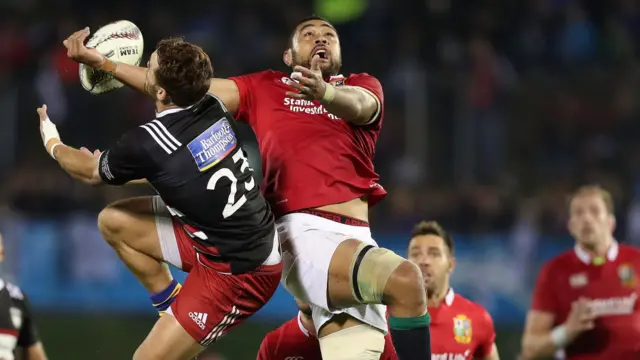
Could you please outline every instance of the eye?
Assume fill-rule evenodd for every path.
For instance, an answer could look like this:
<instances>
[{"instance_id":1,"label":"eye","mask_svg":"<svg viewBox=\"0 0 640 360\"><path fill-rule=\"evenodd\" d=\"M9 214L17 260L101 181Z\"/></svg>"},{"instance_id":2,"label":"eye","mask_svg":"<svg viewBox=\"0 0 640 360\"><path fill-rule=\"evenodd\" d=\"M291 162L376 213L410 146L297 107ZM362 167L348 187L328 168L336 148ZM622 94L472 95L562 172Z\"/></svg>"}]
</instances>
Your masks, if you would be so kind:
<instances>
[{"instance_id":1,"label":"eye","mask_svg":"<svg viewBox=\"0 0 640 360\"><path fill-rule=\"evenodd\" d=\"M330 37L335 37L335 34L331 32L328 32L324 35Z\"/></svg>"},{"instance_id":2,"label":"eye","mask_svg":"<svg viewBox=\"0 0 640 360\"><path fill-rule=\"evenodd\" d=\"M310 36L314 33L311 31L307 31L302 35L306 36Z\"/></svg>"}]
</instances>

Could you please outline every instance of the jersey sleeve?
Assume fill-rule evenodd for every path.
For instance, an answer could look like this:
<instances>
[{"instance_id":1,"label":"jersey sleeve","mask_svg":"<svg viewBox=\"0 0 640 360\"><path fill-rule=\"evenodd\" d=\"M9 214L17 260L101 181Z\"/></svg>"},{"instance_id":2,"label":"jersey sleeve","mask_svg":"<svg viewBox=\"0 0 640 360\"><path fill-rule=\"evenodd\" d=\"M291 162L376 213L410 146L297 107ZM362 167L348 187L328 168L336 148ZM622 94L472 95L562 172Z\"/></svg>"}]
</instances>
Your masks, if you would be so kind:
<instances>
[{"instance_id":1,"label":"jersey sleeve","mask_svg":"<svg viewBox=\"0 0 640 360\"><path fill-rule=\"evenodd\" d=\"M237 111L234 115L236 120L246 122L253 126L257 116L253 116L253 110L256 104L255 97L256 90L259 86L259 84L267 72L260 72L228 78L235 82L239 92L239 103Z\"/></svg>"},{"instance_id":2,"label":"jersey sleeve","mask_svg":"<svg viewBox=\"0 0 640 360\"><path fill-rule=\"evenodd\" d=\"M481 319L483 334L482 338L474 354L474 358L485 358L490 355L496 337L494 324L491 316L486 310L482 309L482 317Z\"/></svg>"},{"instance_id":3,"label":"jersey sleeve","mask_svg":"<svg viewBox=\"0 0 640 360\"><path fill-rule=\"evenodd\" d=\"M378 107L376 112L369 122L364 125L380 124L383 118L384 112L384 96L382 86L378 79L366 73L361 74L353 75L349 80L348 86L359 87L363 89L372 95L373 95L377 102Z\"/></svg>"},{"instance_id":4,"label":"jersey sleeve","mask_svg":"<svg viewBox=\"0 0 640 360\"><path fill-rule=\"evenodd\" d=\"M266 335L261 344L258 352L256 360L275 360L275 355L273 352L273 347L271 343L275 340L274 333L275 332L271 332Z\"/></svg>"},{"instance_id":5,"label":"jersey sleeve","mask_svg":"<svg viewBox=\"0 0 640 360\"><path fill-rule=\"evenodd\" d=\"M112 185L122 185L132 180L138 180L146 177L145 169L148 164L148 160L143 145L146 136L150 136L141 128L136 128L124 134L115 145L101 154L99 164L99 174L101 179L106 183Z\"/></svg>"},{"instance_id":6,"label":"jersey sleeve","mask_svg":"<svg viewBox=\"0 0 640 360\"><path fill-rule=\"evenodd\" d=\"M39 336L38 336L31 309L31 307L25 295L23 302L23 321L18 336L17 345L21 347L26 348L30 347L35 344L39 341Z\"/></svg>"},{"instance_id":7,"label":"jersey sleeve","mask_svg":"<svg viewBox=\"0 0 640 360\"><path fill-rule=\"evenodd\" d=\"M547 263L540 271L534 289L532 299L531 310L533 310L556 314L558 307L557 300L553 286L553 280L551 273L550 267Z\"/></svg>"}]
</instances>

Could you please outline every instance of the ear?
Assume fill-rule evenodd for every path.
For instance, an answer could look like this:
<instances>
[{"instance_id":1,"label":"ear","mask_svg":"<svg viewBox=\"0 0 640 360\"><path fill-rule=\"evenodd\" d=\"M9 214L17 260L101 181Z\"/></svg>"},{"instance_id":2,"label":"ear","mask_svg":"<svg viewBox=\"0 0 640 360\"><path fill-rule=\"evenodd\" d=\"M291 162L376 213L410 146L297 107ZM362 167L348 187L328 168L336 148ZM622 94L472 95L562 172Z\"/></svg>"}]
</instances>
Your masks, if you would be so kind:
<instances>
[{"instance_id":1,"label":"ear","mask_svg":"<svg viewBox=\"0 0 640 360\"><path fill-rule=\"evenodd\" d=\"M292 51L291 49L287 49L283 54L283 62L289 67L293 66L292 65Z\"/></svg>"},{"instance_id":2,"label":"ear","mask_svg":"<svg viewBox=\"0 0 640 360\"><path fill-rule=\"evenodd\" d=\"M616 220L614 216L612 215L609 216L609 220L610 230L612 234L615 230L616 228Z\"/></svg>"},{"instance_id":3,"label":"ear","mask_svg":"<svg viewBox=\"0 0 640 360\"><path fill-rule=\"evenodd\" d=\"M449 262L449 274L450 274L454 271L456 264L456 259L454 257L450 257Z\"/></svg>"},{"instance_id":4,"label":"ear","mask_svg":"<svg viewBox=\"0 0 640 360\"><path fill-rule=\"evenodd\" d=\"M154 94L157 99L158 100L162 102L166 102L165 101L168 97L168 95L165 89L161 87L157 86L156 85L155 93L156 94Z\"/></svg>"}]
</instances>

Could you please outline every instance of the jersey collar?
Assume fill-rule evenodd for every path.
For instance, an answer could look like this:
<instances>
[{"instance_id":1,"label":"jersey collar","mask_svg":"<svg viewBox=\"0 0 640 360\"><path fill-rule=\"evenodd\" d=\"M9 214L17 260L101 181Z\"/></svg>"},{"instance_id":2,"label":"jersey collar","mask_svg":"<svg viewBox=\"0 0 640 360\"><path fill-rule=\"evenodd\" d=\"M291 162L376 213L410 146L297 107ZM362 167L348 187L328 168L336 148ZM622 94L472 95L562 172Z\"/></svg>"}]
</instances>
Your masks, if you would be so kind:
<instances>
[{"instance_id":1,"label":"jersey collar","mask_svg":"<svg viewBox=\"0 0 640 360\"><path fill-rule=\"evenodd\" d=\"M302 332L306 337L310 337L309 331L305 328L302 322L301 317L301 312L298 312L297 321L299 327Z\"/></svg>"},{"instance_id":2,"label":"jersey collar","mask_svg":"<svg viewBox=\"0 0 640 360\"><path fill-rule=\"evenodd\" d=\"M574 248L574 252L580 261L586 264L592 264L595 262L591 255L585 250L583 248L576 244ZM618 255L619 251L619 247L618 242L614 240L609 248L607 252L607 260L611 261L615 261Z\"/></svg>"},{"instance_id":3,"label":"jersey collar","mask_svg":"<svg viewBox=\"0 0 640 360\"><path fill-rule=\"evenodd\" d=\"M450 287L446 295L445 296L444 301L447 306L451 306L454 300L455 296L454 290L451 288Z\"/></svg>"},{"instance_id":4,"label":"jersey collar","mask_svg":"<svg viewBox=\"0 0 640 360\"><path fill-rule=\"evenodd\" d=\"M186 110L192 107L193 105L186 107L182 107L170 108L162 111L158 113L156 111L156 118L158 118L171 114L176 113L181 111Z\"/></svg>"}]
</instances>

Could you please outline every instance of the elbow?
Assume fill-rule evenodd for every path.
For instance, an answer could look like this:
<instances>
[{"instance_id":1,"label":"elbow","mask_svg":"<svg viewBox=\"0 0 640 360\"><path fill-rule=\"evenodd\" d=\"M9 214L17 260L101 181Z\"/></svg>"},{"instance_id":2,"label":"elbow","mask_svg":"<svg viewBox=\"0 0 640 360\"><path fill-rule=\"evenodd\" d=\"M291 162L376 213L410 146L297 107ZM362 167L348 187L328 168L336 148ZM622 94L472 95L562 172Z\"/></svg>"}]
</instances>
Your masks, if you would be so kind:
<instances>
[{"instance_id":1,"label":"elbow","mask_svg":"<svg viewBox=\"0 0 640 360\"><path fill-rule=\"evenodd\" d=\"M91 177L86 177L80 180L84 183L84 184L95 187L102 185L102 181L100 178L100 177L93 176Z\"/></svg>"}]
</instances>

